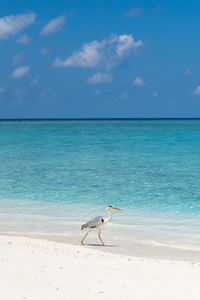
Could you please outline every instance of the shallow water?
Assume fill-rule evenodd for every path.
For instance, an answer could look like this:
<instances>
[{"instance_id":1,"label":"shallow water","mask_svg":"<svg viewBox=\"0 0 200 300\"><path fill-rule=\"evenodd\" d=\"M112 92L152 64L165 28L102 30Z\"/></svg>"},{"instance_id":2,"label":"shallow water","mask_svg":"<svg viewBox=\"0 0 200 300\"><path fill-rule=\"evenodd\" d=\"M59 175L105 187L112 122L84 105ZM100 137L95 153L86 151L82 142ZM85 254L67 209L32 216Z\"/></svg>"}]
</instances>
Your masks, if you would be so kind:
<instances>
[{"instance_id":1,"label":"shallow water","mask_svg":"<svg viewBox=\"0 0 200 300\"><path fill-rule=\"evenodd\" d=\"M81 236L80 225L95 216L105 214L104 210L107 205L113 205L123 208L123 212L115 213L111 225L104 229L107 240L126 241L151 245L170 245L176 248L200 250L200 195L199 191L200 175L200 120L115 120L105 121L40 121L0 122L0 232L16 234L35 234L43 236L53 236L65 242L74 238L77 242Z\"/></svg>"}]
</instances>

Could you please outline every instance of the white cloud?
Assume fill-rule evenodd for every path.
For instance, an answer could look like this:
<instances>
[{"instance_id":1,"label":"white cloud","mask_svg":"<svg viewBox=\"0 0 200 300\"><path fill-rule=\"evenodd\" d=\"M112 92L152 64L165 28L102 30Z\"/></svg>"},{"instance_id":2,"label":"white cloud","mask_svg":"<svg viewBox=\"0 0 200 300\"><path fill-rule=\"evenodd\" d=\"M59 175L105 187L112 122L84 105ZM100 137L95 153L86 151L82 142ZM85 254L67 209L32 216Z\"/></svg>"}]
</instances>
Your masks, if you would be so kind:
<instances>
[{"instance_id":1,"label":"white cloud","mask_svg":"<svg viewBox=\"0 0 200 300\"><path fill-rule=\"evenodd\" d=\"M158 96L158 92L154 92L152 95L152 97L157 97Z\"/></svg>"},{"instance_id":2,"label":"white cloud","mask_svg":"<svg viewBox=\"0 0 200 300\"><path fill-rule=\"evenodd\" d=\"M21 36L17 39L17 42L21 44L28 45L31 39L30 36L29 36L25 34Z\"/></svg>"},{"instance_id":3,"label":"white cloud","mask_svg":"<svg viewBox=\"0 0 200 300\"><path fill-rule=\"evenodd\" d=\"M185 73L184 71L184 75L188 76L192 75L192 73L191 69L187 68L189 69L186 69Z\"/></svg>"},{"instance_id":4,"label":"white cloud","mask_svg":"<svg viewBox=\"0 0 200 300\"><path fill-rule=\"evenodd\" d=\"M22 66L17 68L13 71L12 78L17 79L22 77L27 74L30 69L30 67L28 66Z\"/></svg>"},{"instance_id":5,"label":"white cloud","mask_svg":"<svg viewBox=\"0 0 200 300\"><path fill-rule=\"evenodd\" d=\"M62 29L63 26L66 22L66 17L64 16L60 16L56 18L51 20L42 28L40 33L42 34L40 35L48 35L53 33Z\"/></svg>"},{"instance_id":6,"label":"white cloud","mask_svg":"<svg viewBox=\"0 0 200 300\"><path fill-rule=\"evenodd\" d=\"M95 74L89 78L88 77L87 83L89 84L93 84L108 83L112 81L113 79L112 74L108 73L100 72L98 72Z\"/></svg>"},{"instance_id":7,"label":"white cloud","mask_svg":"<svg viewBox=\"0 0 200 300\"><path fill-rule=\"evenodd\" d=\"M54 66L63 67L81 67L92 68L97 66L100 62L101 58L101 54L100 52L102 48L102 44L96 41L94 41L89 43L82 46L80 51L76 52L73 53L70 57L63 61L58 58L56 60L54 64Z\"/></svg>"},{"instance_id":8,"label":"white cloud","mask_svg":"<svg viewBox=\"0 0 200 300\"><path fill-rule=\"evenodd\" d=\"M31 12L25 14L21 14L14 16L13 15L0 18L0 40L3 39L5 39L13 36L17 34L24 28L30 25L34 22L36 16L35 13Z\"/></svg>"},{"instance_id":9,"label":"white cloud","mask_svg":"<svg viewBox=\"0 0 200 300\"><path fill-rule=\"evenodd\" d=\"M116 48L116 52L119 57L122 57L128 54L131 50L136 49L144 44L143 43L141 40L140 40L136 42L135 41L132 35L123 35L119 36Z\"/></svg>"},{"instance_id":10,"label":"white cloud","mask_svg":"<svg viewBox=\"0 0 200 300\"><path fill-rule=\"evenodd\" d=\"M129 18L133 18L134 19L140 17L142 15L143 11L141 8L135 8L127 12L126 17Z\"/></svg>"},{"instance_id":11,"label":"white cloud","mask_svg":"<svg viewBox=\"0 0 200 300\"><path fill-rule=\"evenodd\" d=\"M144 85L144 81L143 78L142 78L138 76L139 77L134 78L136 79L134 81L133 79L132 86L143 86Z\"/></svg>"},{"instance_id":12,"label":"white cloud","mask_svg":"<svg viewBox=\"0 0 200 300\"><path fill-rule=\"evenodd\" d=\"M5 90L5 88L1 87L0 88L0 94L4 92Z\"/></svg>"},{"instance_id":13,"label":"white cloud","mask_svg":"<svg viewBox=\"0 0 200 300\"><path fill-rule=\"evenodd\" d=\"M100 67L108 70L112 69L116 65L117 65L126 57L132 52L137 49L143 45L143 41L138 41L136 42L132 35L118 35L116 34L107 39L105 39L99 42L95 40L91 42L82 45L81 50L73 52L71 56L64 60L57 58L54 63L54 66L59 67L76 67L89 68Z\"/></svg>"},{"instance_id":14,"label":"white cloud","mask_svg":"<svg viewBox=\"0 0 200 300\"><path fill-rule=\"evenodd\" d=\"M192 94L195 95L200 95L200 85L198 86L197 86L195 90L194 90Z\"/></svg>"}]
</instances>

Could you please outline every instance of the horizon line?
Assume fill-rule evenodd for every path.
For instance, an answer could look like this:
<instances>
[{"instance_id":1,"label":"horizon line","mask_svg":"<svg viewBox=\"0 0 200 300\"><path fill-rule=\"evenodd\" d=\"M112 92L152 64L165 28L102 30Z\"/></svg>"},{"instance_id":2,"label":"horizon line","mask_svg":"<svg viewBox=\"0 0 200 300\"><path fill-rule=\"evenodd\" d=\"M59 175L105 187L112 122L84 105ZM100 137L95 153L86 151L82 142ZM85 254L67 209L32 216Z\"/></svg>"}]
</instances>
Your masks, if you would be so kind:
<instances>
[{"instance_id":1,"label":"horizon line","mask_svg":"<svg viewBox=\"0 0 200 300\"><path fill-rule=\"evenodd\" d=\"M200 120L200 117L168 117L160 118L162 117L146 118L142 118L138 117L134 118L122 118L118 117L120 118L0 118L0 122L5 121L96 121L100 120L98 121L120 120L124 121L129 120Z\"/></svg>"}]
</instances>

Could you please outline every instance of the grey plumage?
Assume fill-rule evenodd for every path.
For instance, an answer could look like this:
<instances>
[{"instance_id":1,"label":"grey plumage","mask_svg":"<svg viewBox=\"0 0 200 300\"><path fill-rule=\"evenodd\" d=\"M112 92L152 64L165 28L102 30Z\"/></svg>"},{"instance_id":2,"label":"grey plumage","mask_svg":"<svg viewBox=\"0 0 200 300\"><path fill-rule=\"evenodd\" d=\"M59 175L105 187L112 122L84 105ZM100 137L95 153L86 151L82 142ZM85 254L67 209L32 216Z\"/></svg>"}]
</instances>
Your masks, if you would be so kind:
<instances>
[{"instance_id":1,"label":"grey plumage","mask_svg":"<svg viewBox=\"0 0 200 300\"><path fill-rule=\"evenodd\" d=\"M102 222L103 224L105 218L103 216L99 216L97 217L96 217L92 219L88 222L87 223L82 225L81 230L83 230L85 228L91 229L96 228L101 225L102 225Z\"/></svg>"},{"instance_id":2,"label":"grey plumage","mask_svg":"<svg viewBox=\"0 0 200 300\"><path fill-rule=\"evenodd\" d=\"M81 245L84 245L84 241L86 237L87 237L89 233L96 229L98 230L98 235L99 239L104 247L104 243L102 239L101 238L101 228L106 224L110 222L112 218L112 214L110 211L111 209L116 210L122 210L113 206L109 205L106 209L108 216L107 218L102 217L104 216L99 216L90 220L90 221L86 223L81 226L81 230L83 230L85 228L88 230L84 236L81 241Z\"/></svg>"}]
</instances>

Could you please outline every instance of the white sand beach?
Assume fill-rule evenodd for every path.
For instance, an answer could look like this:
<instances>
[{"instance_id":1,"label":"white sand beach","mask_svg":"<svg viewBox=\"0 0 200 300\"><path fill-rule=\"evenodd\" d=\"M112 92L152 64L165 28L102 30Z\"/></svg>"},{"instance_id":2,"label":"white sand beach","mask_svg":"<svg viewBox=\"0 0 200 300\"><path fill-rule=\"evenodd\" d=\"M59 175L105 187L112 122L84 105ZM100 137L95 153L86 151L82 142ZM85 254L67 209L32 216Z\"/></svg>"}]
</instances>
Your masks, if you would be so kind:
<instances>
[{"instance_id":1,"label":"white sand beach","mask_svg":"<svg viewBox=\"0 0 200 300\"><path fill-rule=\"evenodd\" d=\"M0 299L5 300L33 300L46 299L50 300L103 299L117 299L166 300L200 300L200 294L199 283L200 281L200 263L193 263L181 261L172 261L125 256L94 250L87 246L86 247L35 239L20 237L0 236Z\"/></svg>"}]
</instances>

